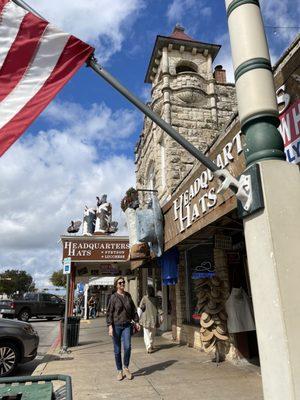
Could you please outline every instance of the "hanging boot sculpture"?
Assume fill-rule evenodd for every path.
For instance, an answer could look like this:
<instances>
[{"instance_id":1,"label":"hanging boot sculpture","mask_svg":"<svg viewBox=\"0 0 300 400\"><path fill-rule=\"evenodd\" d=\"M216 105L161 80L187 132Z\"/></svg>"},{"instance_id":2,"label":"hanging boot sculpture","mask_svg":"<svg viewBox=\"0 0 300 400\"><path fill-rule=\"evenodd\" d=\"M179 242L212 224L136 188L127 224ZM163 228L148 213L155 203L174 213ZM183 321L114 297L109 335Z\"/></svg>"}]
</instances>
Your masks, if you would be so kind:
<instances>
[{"instance_id":1,"label":"hanging boot sculpture","mask_svg":"<svg viewBox=\"0 0 300 400\"><path fill-rule=\"evenodd\" d=\"M158 257L162 255L163 249L163 217L159 203L155 195L152 195L151 201L143 208L140 207L138 196L138 191L131 187L127 192L121 203L121 208L125 213L129 232L130 252L130 256L131 260L144 259L150 257L150 249L153 253L153 255Z\"/></svg>"}]
</instances>

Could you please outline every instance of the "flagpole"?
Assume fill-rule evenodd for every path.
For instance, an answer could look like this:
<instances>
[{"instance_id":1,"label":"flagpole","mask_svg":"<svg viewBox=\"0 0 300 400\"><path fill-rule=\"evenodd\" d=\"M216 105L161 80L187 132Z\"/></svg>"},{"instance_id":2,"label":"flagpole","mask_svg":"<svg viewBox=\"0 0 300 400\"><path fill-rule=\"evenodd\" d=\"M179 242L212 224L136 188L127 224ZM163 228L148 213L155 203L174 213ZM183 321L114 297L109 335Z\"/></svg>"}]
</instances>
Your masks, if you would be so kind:
<instances>
[{"instance_id":1,"label":"flagpole","mask_svg":"<svg viewBox=\"0 0 300 400\"><path fill-rule=\"evenodd\" d=\"M138 108L161 128L178 143L183 147L198 160L202 163L209 169L213 172L217 171L219 169L217 165L211 160L207 157L199 150L189 142L181 135L169 124L159 117L151 108L146 105L141 101L127 89L115 78L99 64L94 56L91 56L89 60L87 61L87 65L92 68L92 69L125 97Z\"/></svg>"},{"instance_id":2,"label":"flagpole","mask_svg":"<svg viewBox=\"0 0 300 400\"><path fill-rule=\"evenodd\" d=\"M130 92L115 78L99 64L93 55L87 62L87 65L99 75L124 96L160 127L178 143L182 146L198 160L214 173L219 169L217 165L183 137L169 124L162 119L157 114ZM45 19L33 9L25 2L22 0L13 0L14 3L43 19Z\"/></svg>"},{"instance_id":3,"label":"flagpole","mask_svg":"<svg viewBox=\"0 0 300 400\"><path fill-rule=\"evenodd\" d=\"M247 212L249 211L253 201L252 197L251 178L246 178L242 175L239 180L232 176L228 170L219 168L211 159L206 156L198 149L189 142L181 135L176 130L149 107L141 101L100 65L98 63L94 55L93 55L87 60L87 65L90 67L113 87L139 109L162 129L186 150L210 170L219 181L220 185L217 191L218 193L223 192L229 188L236 196L241 203L243 209Z\"/></svg>"},{"instance_id":4,"label":"flagpole","mask_svg":"<svg viewBox=\"0 0 300 400\"><path fill-rule=\"evenodd\" d=\"M32 8L26 3L22 0L12 0L14 3L23 8L39 17L39 18L44 19L46 18L43 17Z\"/></svg>"},{"instance_id":5,"label":"flagpole","mask_svg":"<svg viewBox=\"0 0 300 400\"><path fill-rule=\"evenodd\" d=\"M232 176L228 170L219 168L211 159L206 156L198 149L189 142L181 135L169 124L161 118L149 107L141 101L127 89L115 78L100 65L98 63L94 55L87 60L87 65L92 69L139 109L162 129L186 150L210 170L219 180L221 184L218 190L218 193L229 188L235 193L237 197L241 202L244 209L248 211L252 203L251 184L241 176L239 180ZM24 1L22 0L11 0L16 4L43 19L43 17L39 14Z\"/></svg>"},{"instance_id":6,"label":"flagpole","mask_svg":"<svg viewBox=\"0 0 300 400\"><path fill-rule=\"evenodd\" d=\"M127 89L115 78L99 64L94 56L93 56L87 61L87 65L108 82L112 86L124 96L160 127L191 154L213 172L219 170L218 166L211 160L207 157L199 150L189 142L181 135L170 125L161 118L152 110L141 101ZM39 14L24 1L22 0L13 0L14 3L43 19L43 17Z\"/></svg>"}]
</instances>

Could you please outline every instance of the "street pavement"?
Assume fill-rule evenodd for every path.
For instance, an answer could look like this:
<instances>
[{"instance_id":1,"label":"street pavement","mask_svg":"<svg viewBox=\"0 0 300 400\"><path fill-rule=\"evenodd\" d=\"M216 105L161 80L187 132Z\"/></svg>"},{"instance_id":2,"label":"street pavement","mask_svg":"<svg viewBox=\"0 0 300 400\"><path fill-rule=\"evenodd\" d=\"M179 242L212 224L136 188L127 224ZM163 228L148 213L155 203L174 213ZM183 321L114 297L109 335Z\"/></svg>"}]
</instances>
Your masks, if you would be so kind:
<instances>
[{"instance_id":1,"label":"street pavement","mask_svg":"<svg viewBox=\"0 0 300 400\"><path fill-rule=\"evenodd\" d=\"M235 398L241 400L263 400L261 377L259 367L246 363L236 366L229 362L225 362L218 364L211 362L211 357L200 351L173 342L163 337L156 338L157 350L151 354L146 353L142 337L133 336L132 357L130 368L135 378L131 381L125 379L119 383L116 379L112 341L108 335L104 317L93 320L81 321L80 331L79 346L72 348L71 353L61 356L58 348L50 351L45 358L45 362L39 365L33 375L58 374L66 374L72 377L74 400L87 399L91 400L106 399L156 400L160 399L169 400L195 399L218 400L231 400Z\"/></svg>"},{"instance_id":2,"label":"street pavement","mask_svg":"<svg viewBox=\"0 0 300 400\"><path fill-rule=\"evenodd\" d=\"M38 332L40 340L38 349L38 353L37 357L33 360L25 364L20 364L16 372L15 376L26 376L31 375L38 365L43 362L45 354L47 353L55 341L58 335L59 329L59 320L49 321L44 320L46 319L32 319L28 322L34 327L34 329Z\"/></svg>"}]
</instances>

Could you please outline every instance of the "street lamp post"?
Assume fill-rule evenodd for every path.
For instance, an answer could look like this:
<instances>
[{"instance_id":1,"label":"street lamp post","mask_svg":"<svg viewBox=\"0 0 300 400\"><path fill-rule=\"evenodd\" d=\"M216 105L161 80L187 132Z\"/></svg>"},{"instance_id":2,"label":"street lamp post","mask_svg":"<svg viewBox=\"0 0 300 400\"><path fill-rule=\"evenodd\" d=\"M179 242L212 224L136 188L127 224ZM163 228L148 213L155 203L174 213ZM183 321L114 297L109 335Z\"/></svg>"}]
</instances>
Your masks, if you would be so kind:
<instances>
[{"instance_id":1,"label":"street lamp post","mask_svg":"<svg viewBox=\"0 0 300 400\"><path fill-rule=\"evenodd\" d=\"M226 5L236 84L238 107L242 133L246 136L245 151L247 167L257 163L260 171L264 201L264 209L244 218L244 226L250 277L256 324L262 374L264 397L269 400L293 400L300 399L300 344L298 332L300 325L300 291L298 287L300 280L299 255L300 220L300 193L299 170L297 166L286 164L282 138L277 128L279 121L271 64L258 0L225 0Z\"/></svg>"}]
</instances>

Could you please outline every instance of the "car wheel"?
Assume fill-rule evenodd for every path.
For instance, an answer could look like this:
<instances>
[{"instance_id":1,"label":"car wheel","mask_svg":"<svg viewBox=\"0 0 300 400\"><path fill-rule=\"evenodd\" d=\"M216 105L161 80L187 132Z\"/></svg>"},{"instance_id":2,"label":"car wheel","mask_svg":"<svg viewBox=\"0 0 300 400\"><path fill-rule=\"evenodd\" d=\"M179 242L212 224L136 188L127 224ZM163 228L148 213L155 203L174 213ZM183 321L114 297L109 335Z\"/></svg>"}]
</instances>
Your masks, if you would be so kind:
<instances>
[{"instance_id":1,"label":"car wheel","mask_svg":"<svg viewBox=\"0 0 300 400\"><path fill-rule=\"evenodd\" d=\"M30 313L28 309L24 309L23 311L22 309L18 316L18 319L24 322L27 322L28 321L30 317Z\"/></svg>"},{"instance_id":2,"label":"car wheel","mask_svg":"<svg viewBox=\"0 0 300 400\"><path fill-rule=\"evenodd\" d=\"M19 354L17 347L13 344L9 342L3 342L1 343L0 344L0 377L4 377L9 375L13 373L17 366Z\"/></svg>"}]
</instances>

